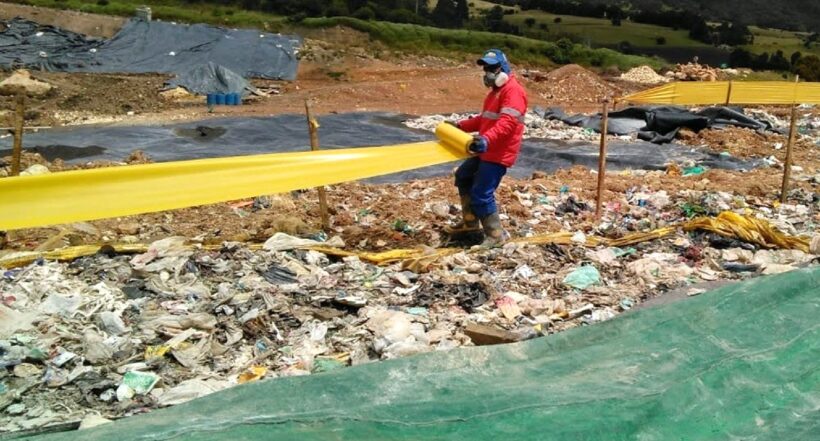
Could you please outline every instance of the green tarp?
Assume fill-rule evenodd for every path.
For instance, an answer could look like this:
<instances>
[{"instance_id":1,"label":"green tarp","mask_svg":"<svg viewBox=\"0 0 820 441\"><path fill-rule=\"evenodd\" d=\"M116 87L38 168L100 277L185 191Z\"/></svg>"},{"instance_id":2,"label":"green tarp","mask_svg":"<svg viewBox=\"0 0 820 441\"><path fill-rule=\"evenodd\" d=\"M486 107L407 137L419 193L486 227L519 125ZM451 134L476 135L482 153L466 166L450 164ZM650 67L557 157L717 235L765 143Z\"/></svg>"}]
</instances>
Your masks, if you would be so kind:
<instances>
[{"instance_id":1,"label":"green tarp","mask_svg":"<svg viewBox=\"0 0 820 441\"><path fill-rule=\"evenodd\" d=\"M240 386L171 408L136 416L86 431L44 436L43 440L231 440L687 440L814 440L820 432L820 341L818 334L820 290L820 267L735 284L679 302L626 313L613 320L522 343L501 346L466 348L371 364L313 376L277 379Z\"/></svg>"}]
</instances>

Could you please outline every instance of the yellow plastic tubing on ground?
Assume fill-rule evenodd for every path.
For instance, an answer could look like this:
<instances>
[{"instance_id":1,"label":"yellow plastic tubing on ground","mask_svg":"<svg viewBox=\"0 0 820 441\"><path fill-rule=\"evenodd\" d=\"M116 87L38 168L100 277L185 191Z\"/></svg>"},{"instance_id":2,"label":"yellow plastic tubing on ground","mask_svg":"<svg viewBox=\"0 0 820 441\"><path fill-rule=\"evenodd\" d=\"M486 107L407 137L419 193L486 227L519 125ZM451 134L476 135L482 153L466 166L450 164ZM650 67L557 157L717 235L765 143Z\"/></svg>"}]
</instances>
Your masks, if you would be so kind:
<instances>
[{"instance_id":1,"label":"yellow plastic tubing on ground","mask_svg":"<svg viewBox=\"0 0 820 441\"><path fill-rule=\"evenodd\" d=\"M632 94L618 99L618 101L645 104L702 105L713 104L820 104L820 83L814 82L804 82L800 83L771 81L765 82L754 82L735 81L731 82L676 82Z\"/></svg>"},{"instance_id":2,"label":"yellow plastic tubing on ground","mask_svg":"<svg viewBox=\"0 0 820 441\"><path fill-rule=\"evenodd\" d=\"M809 238L792 236L781 232L764 220L725 211L714 217L699 217L683 223L661 228L651 231L630 234L617 239L594 236L587 236L585 245L589 247L605 246L622 247L659 239L672 235L680 228L686 231L702 230L756 244L763 248L797 249L809 253ZM442 258L462 251L473 252L481 249L443 248L396 249L382 252L348 251L336 248L318 245L306 247L326 254L341 257L356 256L365 261L376 264L383 265L401 262L404 268L417 272L424 272ZM46 252L28 251L13 252L0 257L0 268L11 268L27 265L39 258L66 261L94 254L101 250L101 244L75 246ZM513 242L522 244L543 245L551 244L568 245L573 243L571 232L555 232L536 236L516 238ZM142 253L148 250L149 244L109 244L111 251L118 253ZM222 245L203 245L203 249L219 249ZM250 249L260 249L262 244L246 244Z\"/></svg>"},{"instance_id":3,"label":"yellow plastic tubing on ground","mask_svg":"<svg viewBox=\"0 0 820 441\"><path fill-rule=\"evenodd\" d=\"M26 176L0 179L0 230L27 228L169 210L346 182L458 160L466 157L471 136L448 124L440 124L436 129L437 141L388 146L233 157L72 171L36 176Z\"/></svg>"}]
</instances>

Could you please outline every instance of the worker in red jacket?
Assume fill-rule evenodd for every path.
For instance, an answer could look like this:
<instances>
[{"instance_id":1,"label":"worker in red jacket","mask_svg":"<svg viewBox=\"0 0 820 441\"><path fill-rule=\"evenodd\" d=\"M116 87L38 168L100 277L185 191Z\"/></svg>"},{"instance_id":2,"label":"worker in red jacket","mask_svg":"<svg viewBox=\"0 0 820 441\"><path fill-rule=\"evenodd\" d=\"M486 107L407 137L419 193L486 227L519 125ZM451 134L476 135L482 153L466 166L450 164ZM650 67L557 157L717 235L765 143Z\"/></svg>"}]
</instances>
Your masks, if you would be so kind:
<instances>
[{"instance_id":1,"label":"worker in red jacket","mask_svg":"<svg viewBox=\"0 0 820 441\"><path fill-rule=\"evenodd\" d=\"M483 82L490 90L484 102L481 114L455 123L458 128L466 132L478 132L469 150L476 155L463 162L455 174L455 183L460 195L463 217L462 221L445 229L451 235L484 230L485 239L482 246L493 247L501 244L510 237L502 227L494 194L508 168L514 164L520 151L524 128L524 119L527 107L527 98L525 90L513 74L505 54L500 49L490 49L477 62L484 70Z\"/></svg>"}]
</instances>

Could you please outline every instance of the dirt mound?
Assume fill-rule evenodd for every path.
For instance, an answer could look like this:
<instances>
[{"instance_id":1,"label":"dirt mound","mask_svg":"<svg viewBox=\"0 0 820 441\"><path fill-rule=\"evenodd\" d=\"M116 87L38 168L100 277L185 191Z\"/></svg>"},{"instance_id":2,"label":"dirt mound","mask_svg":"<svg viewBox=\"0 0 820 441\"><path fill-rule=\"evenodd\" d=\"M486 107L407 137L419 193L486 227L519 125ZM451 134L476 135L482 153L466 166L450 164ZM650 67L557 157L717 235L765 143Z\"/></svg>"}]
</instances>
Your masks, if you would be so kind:
<instances>
[{"instance_id":1,"label":"dirt mound","mask_svg":"<svg viewBox=\"0 0 820 441\"><path fill-rule=\"evenodd\" d=\"M608 83L598 75L578 65L570 64L561 67L550 72L545 75L532 77L531 88L536 90L541 98L545 99L549 105L556 105L563 106L582 103L587 104L600 103L604 98L619 94L623 91Z\"/></svg>"},{"instance_id":2,"label":"dirt mound","mask_svg":"<svg viewBox=\"0 0 820 441\"><path fill-rule=\"evenodd\" d=\"M172 100L162 99L159 93L168 76L164 75L125 75L47 72L36 72L32 85L44 82L55 88L45 95L33 97L26 102L26 125L45 126L71 124L82 122L106 122L119 120L135 114L150 113L180 108L180 104ZM9 96L0 96L0 114L14 109L14 98Z\"/></svg>"},{"instance_id":3,"label":"dirt mound","mask_svg":"<svg viewBox=\"0 0 820 441\"><path fill-rule=\"evenodd\" d=\"M780 161L784 161L788 136L771 132L760 132L745 128L735 127L728 127L721 129L706 129L701 131L694 137L681 139L683 143L696 146L702 146L717 153L727 152L733 156L741 158L763 158L774 156ZM814 143L808 138L798 137L795 141L793 152L795 164L807 165L817 161L818 157Z\"/></svg>"},{"instance_id":4,"label":"dirt mound","mask_svg":"<svg viewBox=\"0 0 820 441\"><path fill-rule=\"evenodd\" d=\"M12 75L0 82L0 95L15 95L20 89L25 90L26 94L30 96L46 96L54 87L48 83L32 78L30 72L23 69L21 69L14 72Z\"/></svg>"}]
</instances>

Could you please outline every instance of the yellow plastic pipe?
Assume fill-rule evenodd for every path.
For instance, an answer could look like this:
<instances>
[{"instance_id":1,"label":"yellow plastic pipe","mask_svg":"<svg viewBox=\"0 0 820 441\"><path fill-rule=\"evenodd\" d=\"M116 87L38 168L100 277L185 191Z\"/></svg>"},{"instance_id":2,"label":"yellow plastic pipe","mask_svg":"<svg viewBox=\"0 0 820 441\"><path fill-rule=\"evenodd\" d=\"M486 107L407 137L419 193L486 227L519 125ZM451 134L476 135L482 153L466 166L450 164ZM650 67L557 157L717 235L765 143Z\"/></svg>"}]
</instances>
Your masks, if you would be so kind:
<instances>
[{"instance_id":1,"label":"yellow plastic pipe","mask_svg":"<svg viewBox=\"0 0 820 441\"><path fill-rule=\"evenodd\" d=\"M467 157L471 136L448 124L440 124L436 129L437 141L388 146L259 155L184 161L72 171L36 176L25 176L0 179L0 230L28 228L169 210L346 182L449 162Z\"/></svg>"}]
</instances>

